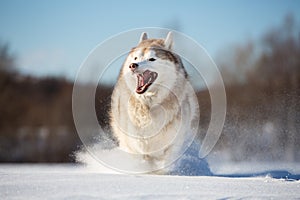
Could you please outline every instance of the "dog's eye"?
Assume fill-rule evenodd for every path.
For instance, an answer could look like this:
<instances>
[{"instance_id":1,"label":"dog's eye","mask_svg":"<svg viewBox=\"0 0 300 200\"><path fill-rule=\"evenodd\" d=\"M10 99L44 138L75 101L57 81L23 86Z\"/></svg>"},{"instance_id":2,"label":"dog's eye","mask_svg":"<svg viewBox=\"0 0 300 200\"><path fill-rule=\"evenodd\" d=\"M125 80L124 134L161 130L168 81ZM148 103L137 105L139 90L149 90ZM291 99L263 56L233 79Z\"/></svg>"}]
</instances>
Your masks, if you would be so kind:
<instances>
[{"instance_id":1,"label":"dog's eye","mask_svg":"<svg viewBox=\"0 0 300 200\"><path fill-rule=\"evenodd\" d=\"M134 60L137 60L137 57L135 57Z\"/></svg>"},{"instance_id":2,"label":"dog's eye","mask_svg":"<svg viewBox=\"0 0 300 200\"><path fill-rule=\"evenodd\" d=\"M154 58L150 58L147 60L151 61L155 61L157 59Z\"/></svg>"}]
</instances>

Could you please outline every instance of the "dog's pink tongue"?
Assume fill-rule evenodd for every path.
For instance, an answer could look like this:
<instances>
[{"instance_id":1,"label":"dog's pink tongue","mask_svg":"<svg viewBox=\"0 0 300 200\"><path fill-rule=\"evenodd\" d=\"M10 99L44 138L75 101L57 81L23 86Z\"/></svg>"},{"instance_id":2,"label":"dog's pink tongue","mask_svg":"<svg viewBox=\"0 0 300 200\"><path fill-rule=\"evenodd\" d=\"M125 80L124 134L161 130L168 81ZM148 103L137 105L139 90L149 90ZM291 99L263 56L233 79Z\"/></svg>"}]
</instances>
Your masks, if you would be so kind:
<instances>
[{"instance_id":1,"label":"dog's pink tongue","mask_svg":"<svg viewBox=\"0 0 300 200\"><path fill-rule=\"evenodd\" d=\"M138 79L137 84L137 88L139 88L143 86L144 84L144 79L142 75L140 74L138 75L137 76Z\"/></svg>"},{"instance_id":2,"label":"dog's pink tongue","mask_svg":"<svg viewBox=\"0 0 300 200\"><path fill-rule=\"evenodd\" d=\"M144 75L140 74L138 75L137 76L138 79L137 84L137 88L136 89L137 93L143 93L144 88L146 81L145 83L145 79Z\"/></svg>"},{"instance_id":3,"label":"dog's pink tongue","mask_svg":"<svg viewBox=\"0 0 300 200\"><path fill-rule=\"evenodd\" d=\"M136 91L139 95L140 94L144 93L147 89L152 83L156 78L157 77L157 73L149 71L150 70L146 70L143 74L138 74L137 76L138 80L137 81L137 86Z\"/></svg>"},{"instance_id":4,"label":"dog's pink tongue","mask_svg":"<svg viewBox=\"0 0 300 200\"><path fill-rule=\"evenodd\" d=\"M148 83L149 80L151 76L151 72L148 70L144 72L142 76L143 78L143 84L144 86L147 82Z\"/></svg>"}]
</instances>

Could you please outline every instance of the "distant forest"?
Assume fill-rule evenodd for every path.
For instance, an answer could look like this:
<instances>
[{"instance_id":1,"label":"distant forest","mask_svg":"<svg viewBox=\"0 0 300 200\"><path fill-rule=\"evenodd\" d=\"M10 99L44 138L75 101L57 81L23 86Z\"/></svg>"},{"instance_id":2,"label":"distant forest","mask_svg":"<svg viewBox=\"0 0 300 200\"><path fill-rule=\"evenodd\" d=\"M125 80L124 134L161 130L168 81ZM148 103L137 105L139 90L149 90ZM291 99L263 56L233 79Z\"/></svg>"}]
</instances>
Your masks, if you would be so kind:
<instances>
[{"instance_id":1,"label":"distant forest","mask_svg":"<svg viewBox=\"0 0 300 200\"><path fill-rule=\"evenodd\" d=\"M215 149L216 152L226 152L231 161L258 160L272 161L277 160L300 161L300 32L292 16L287 16L282 25L269 31L257 42L250 41L227 49L222 60L218 64L225 82L227 99L227 114L224 129ZM40 78L24 75L18 72L13 58L7 44L0 44L0 162L74 162L73 152L81 147L81 143L75 129L72 116L72 91L73 83L63 78L52 77ZM109 97L112 91L112 86L99 86L95 99L99 124L107 124L107 109L109 109ZM208 90L197 91L201 111L199 141L203 138L206 132L210 118L210 102ZM105 106L99 105L105 101Z\"/></svg>"},{"instance_id":2,"label":"distant forest","mask_svg":"<svg viewBox=\"0 0 300 200\"><path fill-rule=\"evenodd\" d=\"M221 140L219 144L220 149L227 149L232 160L262 160L269 161L273 160L300 161L300 52L300 34L299 27L292 16L288 15L280 26L272 29L262 36L258 42L250 42L240 45L231 51L227 49L232 55L228 56L227 61L219 64L226 86L227 102L227 117Z\"/></svg>"}]
</instances>

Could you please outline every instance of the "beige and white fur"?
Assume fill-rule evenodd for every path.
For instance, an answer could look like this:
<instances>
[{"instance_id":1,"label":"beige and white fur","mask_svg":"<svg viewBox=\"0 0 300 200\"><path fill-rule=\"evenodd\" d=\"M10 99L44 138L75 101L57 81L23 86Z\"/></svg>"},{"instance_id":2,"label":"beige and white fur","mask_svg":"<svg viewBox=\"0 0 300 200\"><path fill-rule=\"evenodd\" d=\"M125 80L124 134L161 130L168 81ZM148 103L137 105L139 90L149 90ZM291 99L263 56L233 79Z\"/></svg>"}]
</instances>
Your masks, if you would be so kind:
<instances>
[{"instance_id":1,"label":"beige and white fur","mask_svg":"<svg viewBox=\"0 0 300 200\"><path fill-rule=\"evenodd\" d=\"M176 160L183 150L182 146L198 129L199 112L198 103L193 89L188 80L188 77L181 60L179 56L172 52L173 41L172 36L172 32L169 32L166 39L148 39L146 33L142 33L138 46L132 49L125 61L120 72L118 80L113 91L111 103L110 123L114 136L118 139L120 149L134 155L140 155L140 158L149 164L150 171L154 171L158 170L162 173L162 169ZM157 73L157 78L144 93L140 94L136 93L137 81L137 74L144 72L146 70L150 70ZM139 66L133 71L130 67L134 62Z\"/></svg>"}]
</instances>

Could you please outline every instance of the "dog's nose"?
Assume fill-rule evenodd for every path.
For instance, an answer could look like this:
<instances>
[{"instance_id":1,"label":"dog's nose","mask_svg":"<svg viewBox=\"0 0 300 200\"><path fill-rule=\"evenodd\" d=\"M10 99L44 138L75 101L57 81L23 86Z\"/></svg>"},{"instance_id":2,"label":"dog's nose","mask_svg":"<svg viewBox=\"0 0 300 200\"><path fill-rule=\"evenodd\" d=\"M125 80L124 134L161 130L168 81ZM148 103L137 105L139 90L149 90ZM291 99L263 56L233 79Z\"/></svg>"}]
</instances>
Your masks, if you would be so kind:
<instances>
[{"instance_id":1,"label":"dog's nose","mask_svg":"<svg viewBox=\"0 0 300 200\"><path fill-rule=\"evenodd\" d=\"M136 63L131 63L129 66L129 67L133 72L138 66L138 64Z\"/></svg>"}]
</instances>

